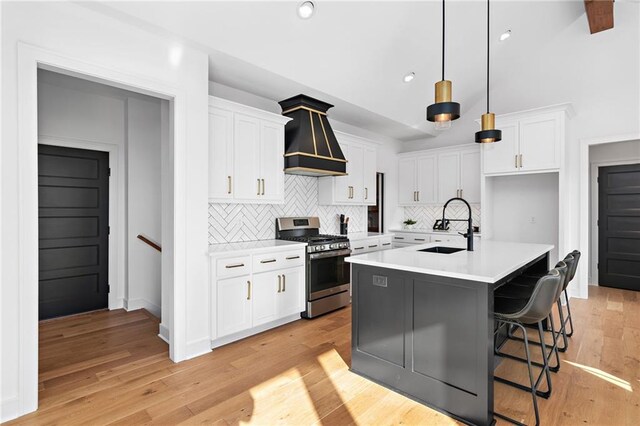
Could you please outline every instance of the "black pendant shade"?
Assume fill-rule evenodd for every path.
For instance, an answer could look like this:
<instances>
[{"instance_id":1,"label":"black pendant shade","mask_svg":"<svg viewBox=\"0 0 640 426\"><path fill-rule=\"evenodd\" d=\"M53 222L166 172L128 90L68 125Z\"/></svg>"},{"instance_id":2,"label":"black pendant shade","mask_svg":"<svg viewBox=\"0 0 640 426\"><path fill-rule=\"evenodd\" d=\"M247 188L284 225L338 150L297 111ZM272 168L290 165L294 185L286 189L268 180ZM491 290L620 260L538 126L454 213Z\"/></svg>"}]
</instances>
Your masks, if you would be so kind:
<instances>
[{"instance_id":1,"label":"black pendant shade","mask_svg":"<svg viewBox=\"0 0 640 426\"><path fill-rule=\"evenodd\" d=\"M500 141L502 137L502 133L501 130L495 129L489 130L482 130L475 133L475 143L490 143Z\"/></svg>"},{"instance_id":2,"label":"black pendant shade","mask_svg":"<svg viewBox=\"0 0 640 426\"><path fill-rule=\"evenodd\" d=\"M427 107L427 120L432 122L441 121L449 121L457 119L460 117L460 104L456 102L438 102L440 103L435 103Z\"/></svg>"}]
</instances>

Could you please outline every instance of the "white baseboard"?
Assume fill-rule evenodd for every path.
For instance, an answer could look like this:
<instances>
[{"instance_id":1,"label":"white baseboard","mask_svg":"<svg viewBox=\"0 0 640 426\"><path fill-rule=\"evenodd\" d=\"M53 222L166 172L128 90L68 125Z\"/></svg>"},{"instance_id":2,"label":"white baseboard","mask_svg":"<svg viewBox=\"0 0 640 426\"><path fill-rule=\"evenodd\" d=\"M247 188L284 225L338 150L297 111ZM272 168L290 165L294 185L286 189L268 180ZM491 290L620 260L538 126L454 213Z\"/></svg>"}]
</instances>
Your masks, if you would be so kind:
<instances>
[{"instance_id":1,"label":"white baseboard","mask_svg":"<svg viewBox=\"0 0 640 426\"><path fill-rule=\"evenodd\" d=\"M168 344L170 344L170 333L169 328L162 323L159 326L159 332L158 336Z\"/></svg>"},{"instance_id":2,"label":"white baseboard","mask_svg":"<svg viewBox=\"0 0 640 426\"><path fill-rule=\"evenodd\" d=\"M112 301L109 302L109 310L121 309L124 308L124 299L122 298L118 298Z\"/></svg>"},{"instance_id":3,"label":"white baseboard","mask_svg":"<svg viewBox=\"0 0 640 426\"><path fill-rule=\"evenodd\" d=\"M213 349L233 342L262 332L288 323L301 319L300 314L298 313L263 324L259 326L219 338L211 341L211 348Z\"/></svg>"},{"instance_id":4,"label":"white baseboard","mask_svg":"<svg viewBox=\"0 0 640 426\"><path fill-rule=\"evenodd\" d=\"M202 339L190 342L187 343L185 360L191 359L205 354L211 352L211 347L209 338Z\"/></svg>"},{"instance_id":5,"label":"white baseboard","mask_svg":"<svg viewBox=\"0 0 640 426\"><path fill-rule=\"evenodd\" d=\"M124 299L123 304L124 309L128 311L132 311L140 309L145 309L155 316L160 318L161 314L161 308L158 306L144 299Z\"/></svg>"},{"instance_id":6,"label":"white baseboard","mask_svg":"<svg viewBox=\"0 0 640 426\"><path fill-rule=\"evenodd\" d=\"M28 412L21 412L20 407L20 400L18 396L17 396L0 401L0 423L8 421L24 415Z\"/></svg>"}]
</instances>

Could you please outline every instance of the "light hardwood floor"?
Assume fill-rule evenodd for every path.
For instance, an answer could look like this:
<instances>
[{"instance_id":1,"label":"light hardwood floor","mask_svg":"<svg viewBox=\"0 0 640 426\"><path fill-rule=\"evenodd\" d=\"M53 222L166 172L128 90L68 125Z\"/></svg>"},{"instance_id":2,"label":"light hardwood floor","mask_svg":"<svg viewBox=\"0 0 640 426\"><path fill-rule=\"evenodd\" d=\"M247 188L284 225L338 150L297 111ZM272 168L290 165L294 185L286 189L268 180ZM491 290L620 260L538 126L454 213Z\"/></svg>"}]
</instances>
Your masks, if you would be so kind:
<instances>
[{"instance_id":1,"label":"light hardwood floor","mask_svg":"<svg viewBox=\"0 0 640 426\"><path fill-rule=\"evenodd\" d=\"M9 424L141 424L214 423L219 425L248 423L264 425L284 424L295 425L379 425L383 424L444 425L458 424L452 419L349 372L350 354L350 309L344 309L311 321L302 320L221 348L201 357L176 365L169 360L165 343L157 337L158 321L145 311L126 312L121 310L88 314L45 322L40 325L39 410ZM591 287L589 300L571 300L576 328L568 351L564 355L560 372L553 375L553 394L549 400L539 399L543 425L636 425L640 423L640 295L634 292ZM495 384L496 410L529 424L533 423L530 395L501 384ZM496 373L506 377L524 380L525 368L507 360L501 364Z\"/></svg>"}]
</instances>

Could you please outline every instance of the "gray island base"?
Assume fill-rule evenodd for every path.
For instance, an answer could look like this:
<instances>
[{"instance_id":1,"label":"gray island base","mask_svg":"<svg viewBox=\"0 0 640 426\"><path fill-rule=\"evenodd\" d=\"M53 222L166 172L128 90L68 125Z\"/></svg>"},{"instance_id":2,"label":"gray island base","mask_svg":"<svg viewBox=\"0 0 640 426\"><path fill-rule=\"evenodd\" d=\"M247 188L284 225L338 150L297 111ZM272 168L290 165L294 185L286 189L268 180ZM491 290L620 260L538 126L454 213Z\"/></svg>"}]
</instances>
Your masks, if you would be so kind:
<instances>
[{"instance_id":1,"label":"gray island base","mask_svg":"<svg viewBox=\"0 0 640 426\"><path fill-rule=\"evenodd\" d=\"M493 309L493 291L514 277L527 271L544 271L548 270L550 245L507 243L485 241L473 252L463 251L451 254L427 253L418 250L438 245L429 244L355 256L348 259L352 264L352 371L371 380L469 424L488 425L494 423L493 408L494 332Z\"/></svg>"}]
</instances>

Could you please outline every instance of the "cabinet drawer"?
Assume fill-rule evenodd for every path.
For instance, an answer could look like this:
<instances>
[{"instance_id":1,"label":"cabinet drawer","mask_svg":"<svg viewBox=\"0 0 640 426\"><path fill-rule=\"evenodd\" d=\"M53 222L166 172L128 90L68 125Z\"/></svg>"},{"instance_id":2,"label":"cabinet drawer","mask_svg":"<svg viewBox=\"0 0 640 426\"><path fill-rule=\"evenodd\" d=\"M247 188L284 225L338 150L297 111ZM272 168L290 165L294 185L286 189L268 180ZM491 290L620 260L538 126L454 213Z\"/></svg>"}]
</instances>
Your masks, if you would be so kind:
<instances>
[{"instance_id":1,"label":"cabinet drawer","mask_svg":"<svg viewBox=\"0 0 640 426\"><path fill-rule=\"evenodd\" d=\"M379 239L379 249L384 250L392 248L392 237L388 236L390 237L383 237Z\"/></svg>"},{"instance_id":2,"label":"cabinet drawer","mask_svg":"<svg viewBox=\"0 0 640 426\"><path fill-rule=\"evenodd\" d=\"M293 267L302 266L305 264L305 252L301 249L284 252L279 253L279 262L281 268L289 268Z\"/></svg>"},{"instance_id":3,"label":"cabinet drawer","mask_svg":"<svg viewBox=\"0 0 640 426\"><path fill-rule=\"evenodd\" d=\"M281 253L277 252L269 253L265 253L257 254L253 255L253 259L252 263L253 269L252 269L254 274L256 273L275 270L283 268L283 258Z\"/></svg>"},{"instance_id":4,"label":"cabinet drawer","mask_svg":"<svg viewBox=\"0 0 640 426\"><path fill-rule=\"evenodd\" d=\"M241 256L235 257L217 259L216 264L216 274L217 278L224 278L242 275L250 274L251 270L251 260L250 256Z\"/></svg>"},{"instance_id":5,"label":"cabinet drawer","mask_svg":"<svg viewBox=\"0 0 640 426\"><path fill-rule=\"evenodd\" d=\"M368 248L368 245L372 245L376 244L374 240L353 240L355 241L350 241L350 247L352 251L351 255L356 255L366 253L372 250Z\"/></svg>"}]
</instances>

